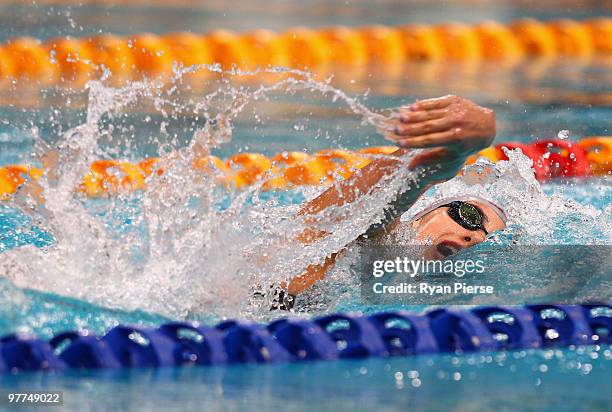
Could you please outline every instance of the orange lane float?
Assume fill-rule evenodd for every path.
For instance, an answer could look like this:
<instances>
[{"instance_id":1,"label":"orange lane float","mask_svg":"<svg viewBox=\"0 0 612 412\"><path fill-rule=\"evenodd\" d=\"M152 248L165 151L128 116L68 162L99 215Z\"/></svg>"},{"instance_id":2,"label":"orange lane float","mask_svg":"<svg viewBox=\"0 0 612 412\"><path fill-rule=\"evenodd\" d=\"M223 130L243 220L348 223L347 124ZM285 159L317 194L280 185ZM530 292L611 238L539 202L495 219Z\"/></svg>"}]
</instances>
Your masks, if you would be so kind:
<instances>
[{"instance_id":1,"label":"orange lane float","mask_svg":"<svg viewBox=\"0 0 612 412\"><path fill-rule=\"evenodd\" d=\"M596 175L601 175L612 174L612 139L608 137L589 137L581 140L578 144L585 150L588 163L590 164L591 172Z\"/></svg>"},{"instance_id":2,"label":"orange lane float","mask_svg":"<svg viewBox=\"0 0 612 412\"><path fill-rule=\"evenodd\" d=\"M16 68L12 59L7 51L2 47L0 47L0 84L1 84L16 76Z\"/></svg>"},{"instance_id":3,"label":"orange lane float","mask_svg":"<svg viewBox=\"0 0 612 412\"><path fill-rule=\"evenodd\" d=\"M61 80L74 82L86 77L91 71L90 66L93 59L93 54L90 46L87 41L80 39L68 38L59 38L51 40L46 43L47 52L57 63L59 67L59 72Z\"/></svg>"},{"instance_id":4,"label":"orange lane float","mask_svg":"<svg viewBox=\"0 0 612 412\"><path fill-rule=\"evenodd\" d=\"M566 56L583 59L612 54L612 18L602 17L583 21L561 20L542 22L531 19L522 19L507 25L492 21L471 25L450 22L431 26L427 25L347 27L328 27L317 29L298 27L278 33L268 30L255 30L240 34L230 30L215 30L206 34L188 33L172 33L160 35L149 33L137 34L127 38L109 35L78 39L74 38L53 39L43 42L27 37L13 39L0 46L0 82L9 79L24 79L50 83L60 81L77 81L85 77L99 76L102 65L114 75L135 78L169 75L175 62L187 65L219 63L225 69L236 67L249 69L271 65L285 65L316 70L330 64L362 66L366 64L451 60L477 61L486 60L515 62L524 57L545 57Z\"/></svg>"},{"instance_id":5,"label":"orange lane float","mask_svg":"<svg viewBox=\"0 0 612 412\"><path fill-rule=\"evenodd\" d=\"M269 65L274 66L290 66L290 59L287 50L287 46L276 32L270 30L258 29L245 33L242 37L244 43L249 51L250 58L252 59L252 64L256 67L265 67Z\"/></svg>"},{"instance_id":6,"label":"orange lane float","mask_svg":"<svg viewBox=\"0 0 612 412\"><path fill-rule=\"evenodd\" d=\"M264 189L279 189L307 185L326 185L337 179L345 179L377 157L392 154L397 148L393 146L368 147L355 151L340 149L329 149L310 154L302 152L283 152L269 158L263 155L254 153L238 153L224 161L214 156L194 159L192 167L196 170L217 175L216 182L230 187L241 188L260 183ZM558 139L539 140L533 143L505 142L485 149L468 159L467 165L482 157L494 162L507 159L503 149L519 149L533 161L533 170L537 179L543 181L553 178L564 177L568 178L612 175L612 137L608 136L586 137L574 143ZM90 171L76 188L78 192L90 197L106 196L138 190L145 188L147 180L152 174L163 175L164 169L159 158L148 158L135 163L116 160L99 160L92 163ZM28 180L37 180L44 174L43 170L23 165L9 165L0 168L0 198L5 200Z\"/></svg>"},{"instance_id":7,"label":"orange lane float","mask_svg":"<svg viewBox=\"0 0 612 412\"><path fill-rule=\"evenodd\" d=\"M233 31L227 30L216 30L209 33L205 38L205 40L209 46L212 52L213 62L218 63L225 69L231 69L234 65L244 68L249 68L252 64L252 59L250 55L248 45L243 38Z\"/></svg>"},{"instance_id":8,"label":"orange lane float","mask_svg":"<svg viewBox=\"0 0 612 412\"><path fill-rule=\"evenodd\" d=\"M235 187L239 188L253 184L262 178L272 168L272 164L271 160L261 154L249 153L240 153L230 157L227 161L227 164L231 171L229 177Z\"/></svg>"},{"instance_id":9,"label":"orange lane float","mask_svg":"<svg viewBox=\"0 0 612 412\"><path fill-rule=\"evenodd\" d=\"M163 36L162 40L168 45L175 62L187 67L199 64L211 64L214 62L213 51L211 46L204 37L192 33L184 32L170 33Z\"/></svg>"},{"instance_id":10,"label":"orange lane float","mask_svg":"<svg viewBox=\"0 0 612 412\"><path fill-rule=\"evenodd\" d=\"M58 66L53 64L53 58L48 52L47 48L39 40L28 37L23 37L10 40L2 47L4 52L4 57L9 60L12 67L12 78L26 80L30 81L39 80L45 83L52 82L57 80Z\"/></svg>"},{"instance_id":11,"label":"orange lane float","mask_svg":"<svg viewBox=\"0 0 612 412\"><path fill-rule=\"evenodd\" d=\"M328 52L327 45L324 37L320 35L317 31L302 27L287 30L281 37L285 45L288 55L288 60L291 66L301 68L313 68L326 63Z\"/></svg>"},{"instance_id":12,"label":"orange lane float","mask_svg":"<svg viewBox=\"0 0 612 412\"><path fill-rule=\"evenodd\" d=\"M399 28L403 37L405 56L406 60L425 61L437 61L441 60L446 56L443 42L438 36L435 29L429 26L423 25L407 25Z\"/></svg>"},{"instance_id":13,"label":"orange lane float","mask_svg":"<svg viewBox=\"0 0 612 412\"><path fill-rule=\"evenodd\" d=\"M91 51L93 64L91 67L94 76L99 76L106 70L110 71L115 77L128 77L133 72L134 64L134 58L131 51L128 40L122 37L106 34L104 35L96 36L86 39L86 41Z\"/></svg>"},{"instance_id":14,"label":"orange lane float","mask_svg":"<svg viewBox=\"0 0 612 412\"><path fill-rule=\"evenodd\" d=\"M23 165L7 165L9 166L0 167L0 200L7 200L16 190L20 186L30 179L37 180L42 176L43 172L41 169L33 168Z\"/></svg>"},{"instance_id":15,"label":"orange lane float","mask_svg":"<svg viewBox=\"0 0 612 412\"><path fill-rule=\"evenodd\" d=\"M528 56L537 57L554 57L557 53L557 43L555 34L547 24L531 19L522 19L512 23L509 28L522 47L524 51Z\"/></svg>"},{"instance_id":16,"label":"orange lane float","mask_svg":"<svg viewBox=\"0 0 612 412\"><path fill-rule=\"evenodd\" d=\"M445 55L448 59L455 60L473 60L480 59L483 54L481 48L480 41L474 29L470 26L457 23L448 23L439 25L436 29L438 35L441 40L445 51Z\"/></svg>"},{"instance_id":17,"label":"orange lane float","mask_svg":"<svg viewBox=\"0 0 612 412\"><path fill-rule=\"evenodd\" d=\"M610 40L612 37L612 19L606 18L597 18L590 20L588 20L584 23L589 31L596 53L603 54L612 54L612 43Z\"/></svg>"},{"instance_id":18,"label":"orange lane float","mask_svg":"<svg viewBox=\"0 0 612 412\"><path fill-rule=\"evenodd\" d=\"M145 173L139 165L124 161L106 160L98 160L91 163L90 171L84 178L77 190L91 197L96 197L111 193L117 193L121 191L132 191L139 190L144 188Z\"/></svg>"},{"instance_id":19,"label":"orange lane float","mask_svg":"<svg viewBox=\"0 0 612 412\"><path fill-rule=\"evenodd\" d=\"M297 186L304 185L319 185L323 180L328 178L327 171L328 173L327 165L322 161L316 157L302 152L293 152L286 152L280 153L272 157L272 162L278 167L283 169L283 177L287 185L293 185Z\"/></svg>"},{"instance_id":20,"label":"orange lane float","mask_svg":"<svg viewBox=\"0 0 612 412\"><path fill-rule=\"evenodd\" d=\"M369 59L376 62L392 63L404 60L405 56L404 39L401 31L394 27L378 26L370 26L359 29L359 32L364 42Z\"/></svg>"},{"instance_id":21,"label":"orange lane float","mask_svg":"<svg viewBox=\"0 0 612 412\"><path fill-rule=\"evenodd\" d=\"M135 68L137 73L142 76L152 77L164 74L168 74L172 68L172 64L175 59L170 50L170 47L164 39L156 35L148 33L133 36L128 43L131 50Z\"/></svg>"},{"instance_id":22,"label":"orange lane float","mask_svg":"<svg viewBox=\"0 0 612 412\"><path fill-rule=\"evenodd\" d=\"M364 38L354 30L340 26L325 28L320 31L320 35L327 44L326 50L327 54L327 59L331 62L337 64L362 66L368 62L368 52Z\"/></svg>"},{"instance_id":23,"label":"orange lane float","mask_svg":"<svg viewBox=\"0 0 612 412\"><path fill-rule=\"evenodd\" d=\"M501 24L492 21L480 24L475 27L476 34L481 45L482 52L485 58L495 60L501 60L505 59L512 60L517 60L523 57L524 51L519 41L508 28Z\"/></svg>"},{"instance_id":24,"label":"orange lane float","mask_svg":"<svg viewBox=\"0 0 612 412\"><path fill-rule=\"evenodd\" d=\"M590 57L594 51L594 39L587 25L570 20L566 19L552 22L550 26L554 33L557 45L557 52L562 55L570 56L579 58L584 57Z\"/></svg>"}]
</instances>

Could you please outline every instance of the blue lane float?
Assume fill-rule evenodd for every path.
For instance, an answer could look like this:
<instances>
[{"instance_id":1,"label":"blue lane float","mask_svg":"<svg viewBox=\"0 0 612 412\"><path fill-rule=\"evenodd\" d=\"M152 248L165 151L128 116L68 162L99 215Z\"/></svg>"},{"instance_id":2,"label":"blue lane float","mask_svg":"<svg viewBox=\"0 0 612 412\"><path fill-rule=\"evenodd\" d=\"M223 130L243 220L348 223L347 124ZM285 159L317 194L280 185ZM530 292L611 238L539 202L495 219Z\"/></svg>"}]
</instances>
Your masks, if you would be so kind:
<instances>
[{"instance_id":1,"label":"blue lane float","mask_svg":"<svg viewBox=\"0 0 612 412\"><path fill-rule=\"evenodd\" d=\"M419 315L403 311L384 312L368 316L353 314L334 314L308 320L287 318L275 321L267 325L235 321L226 321L214 327L185 322L168 323L155 328L119 325L100 337L84 331L72 331L61 333L47 341L33 337L13 334L0 338L0 372L78 369L164 367L175 367L187 365L217 365L241 363L271 363L414 355L425 354L528 349L561 346L611 343L612 311L610 304L585 304L581 305L530 305L522 307L481 307L467 310L450 308L440 309Z\"/></svg>"}]
</instances>

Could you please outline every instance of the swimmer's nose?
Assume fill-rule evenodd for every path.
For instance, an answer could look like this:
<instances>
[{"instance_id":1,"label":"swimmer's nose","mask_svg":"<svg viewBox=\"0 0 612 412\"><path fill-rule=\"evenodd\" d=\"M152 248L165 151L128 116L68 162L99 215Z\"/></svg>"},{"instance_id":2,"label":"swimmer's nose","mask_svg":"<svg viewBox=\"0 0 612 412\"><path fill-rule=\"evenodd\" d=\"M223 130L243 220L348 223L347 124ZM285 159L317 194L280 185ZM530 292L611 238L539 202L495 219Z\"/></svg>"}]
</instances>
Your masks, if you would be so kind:
<instances>
[{"instance_id":1,"label":"swimmer's nose","mask_svg":"<svg viewBox=\"0 0 612 412\"><path fill-rule=\"evenodd\" d=\"M485 237L484 233L476 231L472 231L462 228L457 235L457 240L466 248L473 246L484 241Z\"/></svg>"},{"instance_id":2,"label":"swimmer's nose","mask_svg":"<svg viewBox=\"0 0 612 412\"><path fill-rule=\"evenodd\" d=\"M455 244L455 246L461 249L465 249L475 245L484 241L485 239L484 233L480 233L475 231L472 231L462 228L452 232L449 237L447 234L444 239L451 242Z\"/></svg>"},{"instance_id":3,"label":"swimmer's nose","mask_svg":"<svg viewBox=\"0 0 612 412\"><path fill-rule=\"evenodd\" d=\"M435 247L437 253L445 258L455 254L462 250L470 247L482 242L485 238L484 233L480 234L477 232L470 231L462 228L461 230L453 231L453 234L448 234L439 239Z\"/></svg>"}]
</instances>

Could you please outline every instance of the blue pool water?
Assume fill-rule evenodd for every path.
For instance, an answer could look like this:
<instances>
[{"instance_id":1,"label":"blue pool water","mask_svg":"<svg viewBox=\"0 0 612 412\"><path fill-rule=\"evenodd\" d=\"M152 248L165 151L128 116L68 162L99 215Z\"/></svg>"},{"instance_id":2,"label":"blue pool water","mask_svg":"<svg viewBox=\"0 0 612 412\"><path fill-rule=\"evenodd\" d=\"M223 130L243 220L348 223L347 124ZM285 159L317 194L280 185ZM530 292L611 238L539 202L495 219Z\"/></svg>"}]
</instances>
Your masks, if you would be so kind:
<instances>
[{"instance_id":1,"label":"blue pool water","mask_svg":"<svg viewBox=\"0 0 612 412\"><path fill-rule=\"evenodd\" d=\"M292 411L354 409L406 410L551 411L608 410L612 401L610 373L611 346L601 346L468 355L445 355L268 366L243 366L102 372L30 373L0 376L0 390L25 389L63 390L66 408L72 410L168 410L178 405L184 410L281 410ZM571 141L587 135L610 135L610 107L599 103L598 97L609 94L612 87L607 63L566 61L543 64L528 62L512 67L445 65L409 65L399 68L373 68L361 73L336 73L332 84L356 96L373 111L396 107L420 98L457 93L497 110L498 142L511 140L529 142L538 137L554 137L562 130L568 130ZM23 34L43 38L69 34L84 35L102 30L121 34L145 31L164 32L181 29L201 31L224 26L240 30L253 28L244 16L258 9L258 25L278 29L294 25L399 23L402 6L391 2L371 13L365 2L353 2L353 13L340 18L340 5L321 10L319 1L296 4L287 3L274 14L252 5L229 13L222 4L196 10L153 8L143 15L137 7L46 7L0 6L0 40ZM373 127L365 126L340 103L313 93L273 96L264 109L255 104L236 119L232 140L212 150L222 158L242 150L273 155L284 150L313 151L333 147L355 148L387 144ZM90 290L81 297L77 272L73 291L63 293L34 287L20 288L0 276L0 335L19 331L47 338L64 330L82 328L102 333L118 323L156 325L174 317L150 309L137 289L123 300L107 300ZM54 145L64 132L85 122L87 98L84 90L24 90L0 89L0 165L30 162L37 138ZM612 201L610 179L559 181L542 185L544 194L561 198L558 204L578 204L579 215L561 215L553 222L557 228L543 237L529 233L524 237L535 242L611 245L610 228L595 221L590 214L610 214ZM111 121L115 131L99 138L97 156L136 159L159 155L160 147L173 136L178 147L190 140L195 119L187 115L169 120L157 112L137 106ZM401 21L436 22L453 18L470 23L492 17L505 22L526 15L545 18L586 17L599 14L600 10L523 10L510 7L484 7L476 11L453 6L445 17L428 5L410 10ZM29 244L41 248L54 244L52 235L36 226L30 219L8 204L0 204L0 259ZM117 203L107 200L84 200L85 210L115 234L138 230L142 202L137 194ZM277 207L296 205L313 194L307 190L266 192L246 202L245 210L254 211L263 202ZM212 324L225 317L243 316L239 309L218 311L208 307L210 311L183 316ZM350 299L335 301L323 311L350 310L369 312L380 310ZM216 190L215 210L224 210L239 194ZM159 136L160 124L168 122L169 136ZM199 96L204 92L196 89L183 97ZM287 18L298 10L300 21ZM545 261L534 261L534 267L546 265ZM317 4L320 11L305 13ZM410 309L421 311L428 309L421 305ZM160 23L150 28L150 18Z\"/></svg>"},{"instance_id":2,"label":"blue pool water","mask_svg":"<svg viewBox=\"0 0 612 412\"><path fill-rule=\"evenodd\" d=\"M606 410L610 400L609 363L612 359L611 348L589 348L500 353L457 356L421 356L417 357L262 366L247 366L119 371L115 372L71 372L58 375L32 374L0 378L3 389L43 389L64 390L64 403L69 410L162 410L175 409L195 411L205 410L241 411L246 410L331 411L339 409L401 411L409 409L433 411L463 410L470 411L547 411Z\"/></svg>"}]
</instances>

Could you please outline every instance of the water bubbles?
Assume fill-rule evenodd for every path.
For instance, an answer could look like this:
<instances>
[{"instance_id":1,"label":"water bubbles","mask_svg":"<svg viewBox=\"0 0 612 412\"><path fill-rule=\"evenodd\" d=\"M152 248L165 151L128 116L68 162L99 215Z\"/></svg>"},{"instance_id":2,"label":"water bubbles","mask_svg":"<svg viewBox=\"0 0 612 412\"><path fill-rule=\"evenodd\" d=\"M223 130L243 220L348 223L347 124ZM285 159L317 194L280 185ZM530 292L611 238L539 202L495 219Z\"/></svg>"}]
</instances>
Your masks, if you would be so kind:
<instances>
[{"instance_id":1,"label":"water bubbles","mask_svg":"<svg viewBox=\"0 0 612 412\"><path fill-rule=\"evenodd\" d=\"M592 364L588 363L585 363L581 365L580 370L583 375L587 375L588 374L592 371L593 367Z\"/></svg>"},{"instance_id":2,"label":"water bubbles","mask_svg":"<svg viewBox=\"0 0 612 412\"><path fill-rule=\"evenodd\" d=\"M547 329L544 335L546 339L550 340L554 340L558 339L560 335L559 334L555 329Z\"/></svg>"},{"instance_id":3,"label":"water bubbles","mask_svg":"<svg viewBox=\"0 0 612 412\"><path fill-rule=\"evenodd\" d=\"M566 140L569 139L570 135L570 134L569 130L560 130L557 135L557 138L562 140Z\"/></svg>"},{"instance_id":4,"label":"water bubbles","mask_svg":"<svg viewBox=\"0 0 612 412\"><path fill-rule=\"evenodd\" d=\"M487 316L487 322L492 323L497 322L501 322L509 325L513 325L515 322L515 317L510 314L503 312L494 312Z\"/></svg>"},{"instance_id":5,"label":"water bubbles","mask_svg":"<svg viewBox=\"0 0 612 412\"><path fill-rule=\"evenodd\" d=\"M550 308L540 311L540 317L543 319L553 319L562 320L566 318L566 316L565 312L555 308Z\"/></svg>"},{"instance_id":6,"label":"water bubbles","mask_svg":"<svg viewBox=\"0 0 612 412\"><path fill-rule=\"evenodd\" d=\"M141 334L137 332L133 331L135 332L131 332L128 336L129 339L142 346L148 346L150 343L148 339Z\"/></svg>"}]
</instances>

